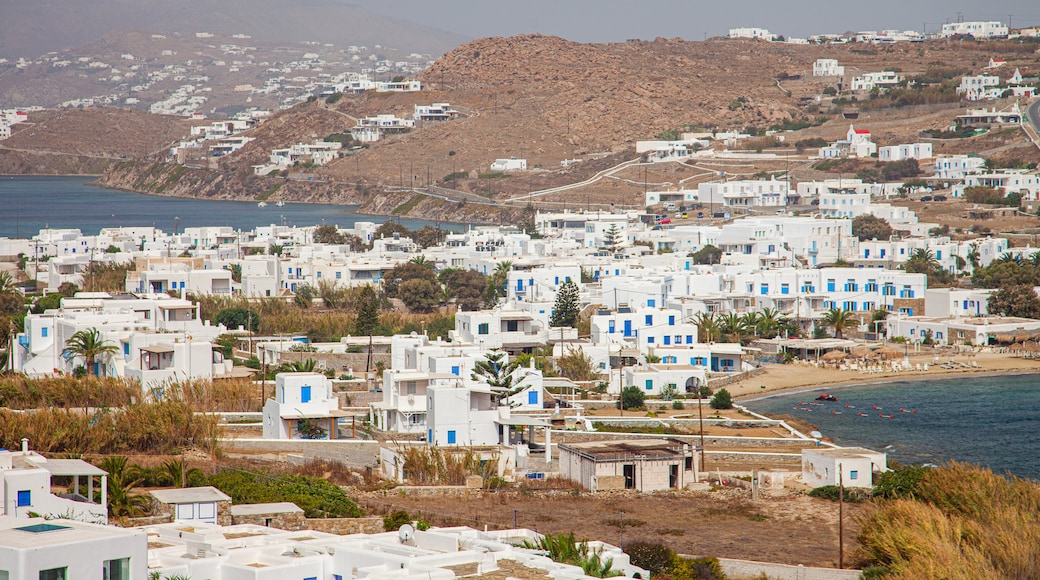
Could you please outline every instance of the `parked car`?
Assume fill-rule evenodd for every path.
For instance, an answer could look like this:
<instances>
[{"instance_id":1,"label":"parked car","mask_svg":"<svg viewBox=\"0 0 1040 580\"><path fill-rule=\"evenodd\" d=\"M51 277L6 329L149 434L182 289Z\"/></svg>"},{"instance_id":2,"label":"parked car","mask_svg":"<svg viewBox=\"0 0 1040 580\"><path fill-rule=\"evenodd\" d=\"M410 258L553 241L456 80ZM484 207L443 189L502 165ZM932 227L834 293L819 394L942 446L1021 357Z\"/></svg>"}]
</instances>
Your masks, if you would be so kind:
<instances>
[{"instance_id":1,"label":"parked car","mask_svg":"<svg viewBox=\"0 0 1040 580\"><path fill-rule=\"evenodd\" d=\"M820 202L820 200L818 199L812 199L810 203L811 206L819 206Z\"/></svg>"},{"instance_id":2,"label":"parked car","mask_svg":"<svg viewBox=\"0 0 1040 580\"><path fill-rule=\"evenodd\" d=\"M704 218L704 212L698 212L697 214L697 218Z\"/></svg>"},{"instance_id":3,"label":"parked car","mask_svg":"<svg viewBox=\"0 0 1040 580\"><path fill-rule=\"evenodd\" d=\"M921 202L928 202L933 201L933 196L927 195L926 196L922 196L920 199Z\"/></svg>"},{"instance_id":4,"label":"parked car","mask_svg":"<svg viewBox=\"0 0 1040 580\"><path fill-rule=\"evenodd\" d=\"M933 200L937 202L942 202L947 200L947 196L943 195L933 195Z\"/></svg>"},{"instance_id":5,"label":"parked car","mask_svg":"<svg viewBox=\"0 0 1040 580\"><path fill-rule=\"evenodd\" d=\"M728 214L725 212L721 211L717 211L713 213L712 217L715 218L726 218Z\"/></svg>"}]
</instances>

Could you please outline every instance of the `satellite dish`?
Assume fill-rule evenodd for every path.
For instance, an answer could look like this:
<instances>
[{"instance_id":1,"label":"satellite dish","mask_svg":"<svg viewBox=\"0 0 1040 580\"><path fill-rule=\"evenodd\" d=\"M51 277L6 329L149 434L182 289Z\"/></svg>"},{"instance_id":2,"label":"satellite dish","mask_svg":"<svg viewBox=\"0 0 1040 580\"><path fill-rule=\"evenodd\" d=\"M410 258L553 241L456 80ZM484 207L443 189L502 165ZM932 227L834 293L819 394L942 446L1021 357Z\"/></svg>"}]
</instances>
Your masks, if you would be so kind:
<instances>
[{"instance_id":1,"label":"satellite dish","mask_svg":"<svg viewBox=\"0 0 1040 580\"><path fill-rule=\"evenodd\" d=\"M399 538L402 543L406 543L412 539L414 535L414 529L412 525L408 524L403 524L399 529Z\"/></svg>"},{"instance_id":2,"label":"satellite dish","mask_svg":"<svg viewBox=\"0 0 1040 580\"><path fill-rule=\"evenodd\" d=\"M822 433L818 431L810 431L810 436L817 439L821 439L822 437Z\"/></svg>"}]
</instances>

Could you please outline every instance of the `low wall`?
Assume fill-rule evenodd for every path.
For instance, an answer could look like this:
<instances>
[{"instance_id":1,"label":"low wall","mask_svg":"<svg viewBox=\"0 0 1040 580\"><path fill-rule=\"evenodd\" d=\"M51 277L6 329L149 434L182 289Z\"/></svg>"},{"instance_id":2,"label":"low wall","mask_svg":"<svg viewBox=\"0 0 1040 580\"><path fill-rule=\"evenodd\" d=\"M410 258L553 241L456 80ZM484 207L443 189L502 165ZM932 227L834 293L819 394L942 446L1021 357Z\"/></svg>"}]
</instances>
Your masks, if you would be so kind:
<instances>
[{"instance_id":1,"label":"low wall","mask_svg":"<svg viewBox=\"0 0 1040 580\"><path fill-rule=\"evenodd\" d=\"M817 441L794 438L761 438L730 436L704 436L705 447L752 448L786 447L807 448L814 448L818 446ZM701 438L697 435L667 435L631 433L588 432L580 431L552 430L552 444L594 441L631 439L644 438L672 438L699 445Z\"/></svg>"},{"instance_id":2,"label":"low wall","mask_svg":"<svg viewBox=\"0 0 1040 580\"><path fill-rule=\"evenodd\" d=\"M343 463L349 466L362 468L376 465L381 442L372 440L281 440L248 438L250 439L235 439L227 438L219 441L226 452L267 452L300 454L309 459L321 459Z\"/></svg>"},{"instance_id":3,"label":"low wall","mask_svg":"<svg viewBox=\"0 0 1040 580\"><path fill-rule=\"evenodd\" d=\"M304 518L305 529L340 535L357 534L377 534L385 531L382 517L365 517L361 518Z\"/></svg>"},{"instance_id":4,"label":"low wall","mask_svg":"<svg viewBox=\"0 0 1040 580\"><path fill-rule=\"evenodd\" d=\"M860 570L811 567L730 559L718 558L719 562L726 576L736 580L758 578L764 575L771 580L859 580L862 574Z\"/></svg>"},{"instance_id":5,"label":"low wall","mask_svg":"<svg viewBox=\"0 0 1040 580\"><path fill-rule=\"evenodd\" d=\"M796 454L777 453L729 452L719 452L705 451L705 461L707 464L707 469L710 473L712 462L767 464L800 465L801 460L801 456Z\"/></svg>"}]
</instances>

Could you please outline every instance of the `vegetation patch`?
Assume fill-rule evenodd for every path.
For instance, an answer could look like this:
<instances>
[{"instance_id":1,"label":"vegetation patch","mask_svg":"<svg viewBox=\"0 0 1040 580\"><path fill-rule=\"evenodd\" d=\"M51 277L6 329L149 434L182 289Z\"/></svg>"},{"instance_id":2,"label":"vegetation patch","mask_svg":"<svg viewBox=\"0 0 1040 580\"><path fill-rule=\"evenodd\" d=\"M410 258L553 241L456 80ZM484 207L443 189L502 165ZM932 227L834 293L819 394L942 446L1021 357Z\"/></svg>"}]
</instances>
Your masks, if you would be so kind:
<instances>
[{"instance_id":1,"label":"vegetation patch","mask_svg":"<svg viewBox=\"0 0 1040 580\"><path fill-rule=\"evenodd\" d=\"M390 214L397 215L406 215L418 206L422 201L425 196L420 194L416 194L409 199L392 210Z\"/></svg>"}]
</instances>

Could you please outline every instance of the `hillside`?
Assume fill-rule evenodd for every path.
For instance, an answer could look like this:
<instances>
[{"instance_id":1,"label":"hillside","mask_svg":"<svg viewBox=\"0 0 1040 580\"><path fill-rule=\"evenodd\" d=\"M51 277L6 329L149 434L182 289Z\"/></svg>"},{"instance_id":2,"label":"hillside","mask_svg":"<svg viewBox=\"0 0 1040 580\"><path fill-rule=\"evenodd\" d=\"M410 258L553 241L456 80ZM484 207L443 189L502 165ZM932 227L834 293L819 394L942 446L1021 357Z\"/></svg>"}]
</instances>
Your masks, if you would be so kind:
<instances>
[{"instance_id":1,"label":"hillside","mask_svg":"<svg viewBox=\"0 0 1040 580\"><path fill-rule=\"evenodd\" d=\"M980 71L993 55L1008 58L1008 74L1016 67L1028 75L1040 70L1040 62L1031 45L930 41L922 45L798 46L749 41L688 42L662 39L611 44L578 44L554 37L533 35L477 40L452 50L421 74L424 92L347 95L331 103L319 99L287 109L249 134L256 140L234 155L219 160L220 170L251 186L231 187L221 194L209 186L207 195L262 195L277 183L252 182L252 166L266 162L271 149L348 130L359 117L387 113L410 118L415 105L447 101L462 113L453 121L427 124L348 152L327 166L294 172L290 177L329 184L322 199L349 200L372 212L468 221L479 205L481 220L512 220L515 216L501 207L508 199L535 191L581 182L635 156L635 141L687 130L763 129L795 125L798 130L786 133L778 153L793 152L791 144L806 138L833 140L844 136L851 121L842 118L839 107L817 97L835 80L812 78L811 65L818 57L838 58L850 76L885 69L898 71L905 77L951 78ZM626 168L587 185L531 199L537 207L588 207L613 203L641 207L644 189L690 187L724 172L732 179L790 170L796 180L826 177L805 154L788 160L700 160L694 164L659 164ZM945 128L966 105L948 100L901 107L885 96L869 103L853 103L863 108L855 124L871 129L880 145L917 141L923 129ZM1025 136L1011 128L980 137L936 141L936 152L1036 156L1035 150L1019 146ZM452 199L420 198L394 189L424 186L429 183L468 192ZM511 174L488 174L490 162L503 157L527 158L529 171ZM151 170L145 166L112 180L119 187L134 188ZM774 147L760 138L744 147ZM1009 100L985 105L1007 107ZM298 200L309 188L292 193ZM527 207L526 197L513 207ZM478 203L489 196L495 203ZM579 161L562 167L563 160Z\"/></svg>"},{"instance_id":2,"label":"hillside","mask_svg":"<svg viewBox=\"0 0 1040 580\"><path fill-rule=\"evenodd\" d=\"M405 54L412 52L440 55L466 39L460 36L398 19L385 17L339 0L297 0L289 5L271 0L179 0L175 2L156 0L50 0L46 2L19 2L17 8L9 5L0 21L0 56L8 59L29 58L53 51L59 51L95 41L107 34L132 30L193 36L197 32L249 35L258 41L298 44L302 41L392 47Z\"/></svg>"}]
</instances>

